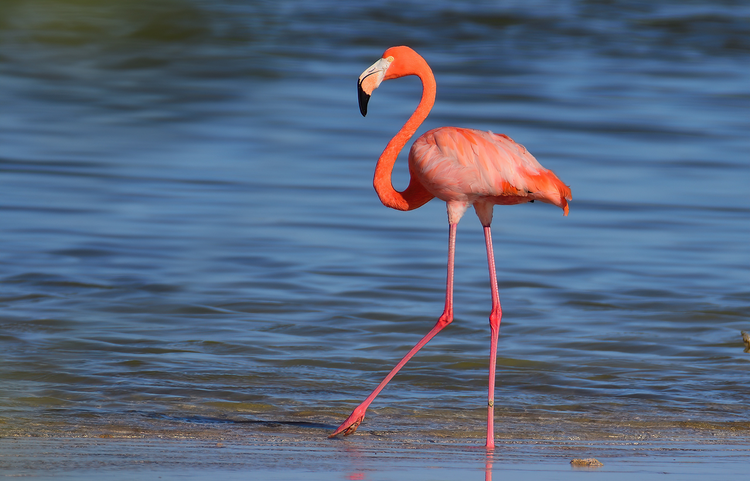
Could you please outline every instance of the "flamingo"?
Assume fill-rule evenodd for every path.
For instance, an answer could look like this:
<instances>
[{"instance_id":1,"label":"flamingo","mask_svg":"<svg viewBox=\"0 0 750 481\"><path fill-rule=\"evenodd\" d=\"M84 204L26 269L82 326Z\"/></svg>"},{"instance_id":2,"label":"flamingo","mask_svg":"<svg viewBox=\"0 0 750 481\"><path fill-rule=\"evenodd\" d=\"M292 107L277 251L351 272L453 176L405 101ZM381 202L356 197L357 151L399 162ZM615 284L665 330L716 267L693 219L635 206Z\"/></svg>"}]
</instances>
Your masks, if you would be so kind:
<instances>
[{"instance_id":1,"label":"flamingo","mask_svg":"<svg viewBox=\"0 0 750 481\"><path fill-rule=\"evenodd\" d=\"M353 434L364 419L367 408L398 371L430 340L453 321L453 288L455 245L457 224L469 207L473 206L483 226L489 270L492 304L489 320L491 337L490 348L486 448L494 449L494 399L497 344L502 313L499 298L490 226L495 205L514 205L538 200L558 206L567 214L571 191L553 172L544 168L524 147L505 135L458 127L442 127L428 131L413 143L408 158L410 181L406 189L400 193L393 188L391 180L393 168L399 153L426 118L434 104L436 92L435 78L425 59L407 45L388 48L381 58L361 74L358 80L358 98L361 115L366 116L368 102L373 91L384 81L411 75L419 76L423 87L422 97L415 111L396 135L391 139L377 162L374 177L374 187L382 203L387 207L404 211L417 209L435 197L446 202L449 226L449 239L445 307L434 327L411 349L374 390L329 437Z\"/></svg>"}]
</instances>

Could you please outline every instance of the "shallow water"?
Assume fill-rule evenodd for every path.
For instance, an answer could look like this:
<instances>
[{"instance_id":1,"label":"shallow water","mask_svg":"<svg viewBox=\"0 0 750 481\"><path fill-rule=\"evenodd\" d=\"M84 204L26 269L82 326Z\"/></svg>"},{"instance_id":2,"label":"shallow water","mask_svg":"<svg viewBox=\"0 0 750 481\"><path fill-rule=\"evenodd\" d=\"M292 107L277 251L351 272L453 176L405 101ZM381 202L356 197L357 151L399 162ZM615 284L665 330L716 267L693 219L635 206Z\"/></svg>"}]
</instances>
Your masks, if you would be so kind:
<instances>
[{"instance_id":1,"label":"shallow water","mask_svg":"<svg viewBox=\"0 0 750 481\"><path fill-rule=\"evenodd\" d=\"M494 234L503 317L498 358L498 436L615 432L624 425L653 431L687 425L710 430L747 430L749 353L744 353L740 330L750 330L749 258L750 179L750 8L735 2L503 2L462 7L452 2L295 2L107 1L49 0L45 2L4 2L0 8L0 233L0 426L17 433L127 423L149 429L176 422L192 427L223 422L302 422L322 433L335 427L434 323L444 298L447 227L444 204L436 200L409 214L382 207L370 185L375 159L418 102L420 83L412 78L385 83L372 97L367 119L358 114L354 81L389 45L410 44L430 62L438 82L437 104L420 132L444 124L508 133L573 188L570 216L541 203L495 208ZM481 226L470 212L459 225L454 323L414 358L375 402L361 431L398 430L482 438L486 400L489 294ZM404 163L398 165L394 183L401 188L408 182Z\"/></svg>"}]
</instances>

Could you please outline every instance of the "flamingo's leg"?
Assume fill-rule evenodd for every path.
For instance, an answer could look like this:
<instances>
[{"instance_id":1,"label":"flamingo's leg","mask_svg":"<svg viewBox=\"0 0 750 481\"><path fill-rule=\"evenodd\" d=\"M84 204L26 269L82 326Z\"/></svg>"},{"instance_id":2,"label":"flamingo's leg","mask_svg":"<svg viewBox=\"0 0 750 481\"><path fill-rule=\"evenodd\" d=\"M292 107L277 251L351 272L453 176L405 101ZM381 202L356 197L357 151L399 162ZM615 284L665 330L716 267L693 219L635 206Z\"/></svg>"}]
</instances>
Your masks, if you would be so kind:
<instances>
[{"instance_id":1,"label":"flamingo's leg","mask_svg":"<svg viewBox=\"0 0 750 481\"><path fill-rule=\"evenodd\" d=\"M430 340L439 332L451 323L453 319L453 288L454 266L456 234L457 223L451 223L449 229L449 247L448 258L445 309L433 328L408 352L375 389L329 437L334 437L340 434L347 435L354 433L364 418L367 409L371 403L386 385L407 362Z\"/></svg>"},{"instance_id":2,"label":"flamingo's leg","mask_svg":"<svg viewBox=\"0 0 750 481\"><path fill-rule=\"evenodd\" d=\"M485 225L484 229L492 297L492 309L489 319L491 334L490 359L489 364L488 399L487 429L486 448L491 449L495 448L494 439L494 401L496 369L497 348L500 324L502 316L502 312L499 298L495 264L490 225Z\"/></svg>"}]
</instances>

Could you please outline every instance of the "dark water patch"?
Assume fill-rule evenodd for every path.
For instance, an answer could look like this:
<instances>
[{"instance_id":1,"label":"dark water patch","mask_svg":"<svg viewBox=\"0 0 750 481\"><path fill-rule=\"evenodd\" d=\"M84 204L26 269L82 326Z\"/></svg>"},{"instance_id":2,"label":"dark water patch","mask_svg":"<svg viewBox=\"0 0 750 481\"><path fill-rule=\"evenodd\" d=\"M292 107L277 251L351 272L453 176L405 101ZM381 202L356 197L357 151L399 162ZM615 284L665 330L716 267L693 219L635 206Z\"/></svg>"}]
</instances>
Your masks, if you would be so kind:
<instances>
[{"instance_id":1,"label":"dark water patch","mask_svg":"<svg viewBox=\"0 0 750 481\"><path fill-rule=\"evenodd\" d=\"M325 424L309 422L278 420L239 419L220 418L203 416L192 416L182 418L170 415L162 414L152 414L147 417L161 420L172 421L194 424L248 424L270 428L277 428L286 426L290 426L298 428L317 429L335 429L336 426Z\"/></svg>"}]
</instances>

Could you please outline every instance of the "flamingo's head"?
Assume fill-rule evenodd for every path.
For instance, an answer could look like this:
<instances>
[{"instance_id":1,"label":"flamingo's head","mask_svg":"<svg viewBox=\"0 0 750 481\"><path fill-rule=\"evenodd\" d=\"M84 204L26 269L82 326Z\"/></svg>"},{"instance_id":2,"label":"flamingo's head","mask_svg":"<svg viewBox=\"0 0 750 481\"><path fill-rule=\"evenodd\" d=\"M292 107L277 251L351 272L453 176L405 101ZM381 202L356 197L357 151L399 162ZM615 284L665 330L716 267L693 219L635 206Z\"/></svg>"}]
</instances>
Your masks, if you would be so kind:
<instances>
[{"instance_id":1,"label":"flamingo's head","mask_svg":"<svg viewBox=\"0 0 750 481\"><path fill-rule=\"evenodd\" d=\"M380 59L362 73L359 78L357 83L359 106L362 116L366 116L368 102L372 93L381 83L384 79L387 71L394 59L393 55Z\"/></svg>"},{"instance_id":2,"label":"flamingo's head","mask_svg":"<svg viewBox=\"0 0 750 481\"><path fill-rule=\"evenodd\" d=\"M422 79L423 85L426 81L432 84L434 90L434 77L426 61L416 52L408 46L396 46L387 49L379 60L361 74L358 80L358 94L360 111L364 117L367 112L367 105L372 92L385 80L394 79L410 75L417 75Z\"/></svg>"}]
</instances>

